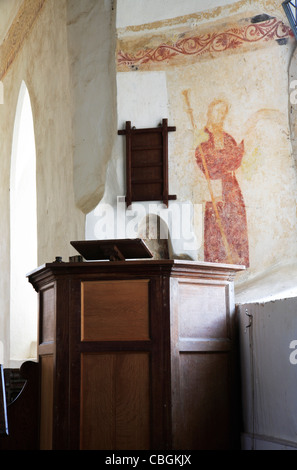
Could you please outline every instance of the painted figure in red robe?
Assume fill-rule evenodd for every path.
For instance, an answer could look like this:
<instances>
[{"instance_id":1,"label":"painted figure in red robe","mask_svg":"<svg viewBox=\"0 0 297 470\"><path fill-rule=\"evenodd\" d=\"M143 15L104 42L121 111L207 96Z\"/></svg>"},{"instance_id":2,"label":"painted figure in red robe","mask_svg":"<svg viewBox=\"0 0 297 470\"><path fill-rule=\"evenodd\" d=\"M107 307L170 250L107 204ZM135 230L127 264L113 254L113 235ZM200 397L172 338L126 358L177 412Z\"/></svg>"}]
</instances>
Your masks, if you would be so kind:
<instances>
[{"instance_id":1,"label":"painted figure in red robe","mask_svg":"<svg viewBox=\"0 0 297 470\"><path fill-rule=\"evenodd\" d=\"M204 260L209 262L232 263L249 266L249 254L247 220L244 200L235 173L240 166L244 153L244 140L238 145L233 137L224 131L223 125L229 109L228 104L221 100L214 100L208 108L208 119L205 131L206 139L194 150L197 163L207 180L211 200L206 202L204 221ZM213 180L221 180L222 188L222 196L220 201L216 201L211 186Z\"/></svg>"}]
</instances>

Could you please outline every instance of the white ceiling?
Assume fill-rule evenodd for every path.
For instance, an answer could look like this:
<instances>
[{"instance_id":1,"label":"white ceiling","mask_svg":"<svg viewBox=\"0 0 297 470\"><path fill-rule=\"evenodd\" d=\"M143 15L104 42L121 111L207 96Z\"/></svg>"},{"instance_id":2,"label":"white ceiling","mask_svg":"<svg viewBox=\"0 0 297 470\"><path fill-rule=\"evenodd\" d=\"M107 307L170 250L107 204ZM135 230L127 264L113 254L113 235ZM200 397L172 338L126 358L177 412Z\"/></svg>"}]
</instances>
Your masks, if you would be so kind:
<instances>
[{"instance_id":1,"label":"white ceiling","mask_svg":"<svg viewBox=\"0 0 297 470\"><path fill-rule=\"evenodd\" d=\"M124 28L128 26L134 26L167 19L199 12L221 6L230 5L238 2L240 0L185 0L181 1L163 0L117 0L117 28Z\"/></svg>"}]
</instances>

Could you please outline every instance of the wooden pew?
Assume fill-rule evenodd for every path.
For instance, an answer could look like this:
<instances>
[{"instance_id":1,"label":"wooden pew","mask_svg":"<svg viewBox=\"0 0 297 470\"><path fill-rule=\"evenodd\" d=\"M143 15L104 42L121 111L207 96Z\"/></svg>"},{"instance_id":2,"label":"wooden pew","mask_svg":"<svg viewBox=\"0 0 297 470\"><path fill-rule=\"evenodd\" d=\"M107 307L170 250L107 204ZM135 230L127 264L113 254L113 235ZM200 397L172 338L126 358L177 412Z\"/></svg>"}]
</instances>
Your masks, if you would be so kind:
<instances>
[{"instance_id":1,"label":"wooden pew","mask_svg":"<svg viewBox=\"0 0 297 470\"><path fill-rule=\"evenodd\" d=\"M7 410L6 399L5 387L4 374L3 365L0 365L0 438L3 436L7 436L8 434Z\"/></svg>"},{"instance_id":2,"label":"wooden pew","mask_svg":"<svg viewBox=\"0 0 297 470\"><path fill-rule=\"evenodd\" d=\"M0 424L1 428L0 441L0 450L39 450L38 409L38 402L39 398L38 387L39 382L38 363L28 361L23 363L20 369L21 375L26 381L21 391L12 403L6 405L5 395L3 391L5 391L3 368L2 367L1 379L2 401L0 397Z\"/></svg>"}]
</instances>

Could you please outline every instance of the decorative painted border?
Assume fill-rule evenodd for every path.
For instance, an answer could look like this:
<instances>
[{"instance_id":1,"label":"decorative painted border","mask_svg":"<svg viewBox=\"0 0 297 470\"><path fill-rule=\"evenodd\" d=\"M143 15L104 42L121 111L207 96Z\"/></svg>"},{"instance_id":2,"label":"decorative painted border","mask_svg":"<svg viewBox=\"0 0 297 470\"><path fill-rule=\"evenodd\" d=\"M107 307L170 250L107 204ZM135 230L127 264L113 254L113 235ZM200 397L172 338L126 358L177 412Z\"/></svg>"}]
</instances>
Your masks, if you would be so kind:
<instances>
[{"instance_id":1,"label":"decorative painted border","mask_svg":"<svg viewBox=\"0 0 297 470\"><path fill-rule=\"evenodd\" d=\"M149 64L153 66L166 61L168 63L179 56L193 56L197 57L209 53L219 53L240 48L245 44L250 44L287 38L292 35L291 28L275 17L261 23L251 24L242 27L236 26L221 32L216 32L190 36L192 37L183 38L172 44L163 43L154 48L146 49L142 48L134 53L127 52L122 50L118 50L117 60L118 70L123 70L138 67Z\"/></svg>"},{"instance_id":2,"label":"decorative painted border","mask_svg":"<svg viewBox=\"0 0 297 470\"><path fill-rule=\"evenodd\" d=\"M0 47L0 80L2 80L11 65L15 59L26 37L32 28L35 21L47 0L24 0L3 42Z\"/></svg>"}]
</instances>

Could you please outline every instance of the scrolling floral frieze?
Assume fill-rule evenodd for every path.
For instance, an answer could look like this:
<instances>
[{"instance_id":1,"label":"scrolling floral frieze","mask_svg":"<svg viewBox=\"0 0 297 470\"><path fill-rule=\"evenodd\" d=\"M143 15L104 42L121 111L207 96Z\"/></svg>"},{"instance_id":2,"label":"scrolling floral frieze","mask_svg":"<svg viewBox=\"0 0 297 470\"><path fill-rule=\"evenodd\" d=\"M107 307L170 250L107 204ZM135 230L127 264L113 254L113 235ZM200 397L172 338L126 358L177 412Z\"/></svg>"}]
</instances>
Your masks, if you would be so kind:
<instances>
[{"instance_id":1,"label":"scrolling floral frieze","mask_svg":"<svg viewBox=\"0 0 297 470\"><path fill-rule=\"evenodd\" d=\"M276 18L270 18L269 20L254 24L240 25L230 27L222 31L214 31L209 33L199 34L184 34L175 42L164 42L154 47L143 47L137 48L137 43L129 50L124 50L121 43L119 43L117 61L119 71L135 69L149 69L164 65L171 65L177 64L185 58L204 56L213 56L219 53L229 51L233 51L247 45L263 44L269 41L283 40L293 35L289 26L287 26L281 21Z\"/></svg>"}]
</instances>

